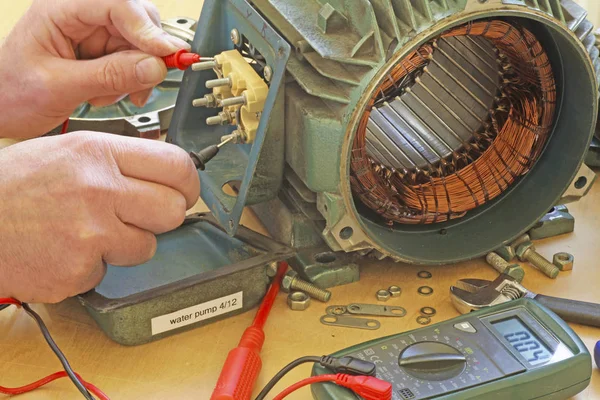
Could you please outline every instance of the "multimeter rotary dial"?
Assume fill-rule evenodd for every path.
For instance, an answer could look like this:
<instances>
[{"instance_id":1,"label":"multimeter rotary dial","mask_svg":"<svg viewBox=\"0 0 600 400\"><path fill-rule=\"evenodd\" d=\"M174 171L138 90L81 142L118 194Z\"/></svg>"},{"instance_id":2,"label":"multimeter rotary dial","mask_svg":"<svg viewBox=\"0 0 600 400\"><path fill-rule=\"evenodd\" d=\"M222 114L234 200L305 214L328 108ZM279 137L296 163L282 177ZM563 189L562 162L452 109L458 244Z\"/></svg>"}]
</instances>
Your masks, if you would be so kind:
<instances>
[{"instance_id":1,"label":"multimeter rotary dial","mask_svg":"<svg viewBox=\"0 0 600 400\"><path fill-rule=\"evenodd\" d=\"M453 378L459 375L465 370L467 363L465 355L455 348L447 344L435 342L419 342L409 346L402 351L399 357L399 365L409 374L419 379L431 381L441 381Z\"/></svg>"}]
</instances>

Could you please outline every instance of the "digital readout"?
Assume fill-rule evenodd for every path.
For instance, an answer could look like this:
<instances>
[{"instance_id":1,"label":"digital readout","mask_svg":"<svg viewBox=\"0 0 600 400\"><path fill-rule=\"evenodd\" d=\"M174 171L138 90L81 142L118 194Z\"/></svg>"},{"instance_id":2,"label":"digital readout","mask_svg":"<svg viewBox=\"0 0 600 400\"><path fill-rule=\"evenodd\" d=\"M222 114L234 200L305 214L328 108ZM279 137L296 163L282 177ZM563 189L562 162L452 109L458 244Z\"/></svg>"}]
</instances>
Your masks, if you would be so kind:
<instances>
[{"instance_id":1,"label":"digital readout","mask_svg":"<svg viewBox=\"0 0 600 400\"><path fill-rule=\"evenodd\" d=\"M491 323L494 327L514 348L518 353L522 355L531 366L537 366L548 362L551 358L553 354L547 346L527 327L523 323L519 318L514 317L507 319Z\"/></svg>"}]
</instances>

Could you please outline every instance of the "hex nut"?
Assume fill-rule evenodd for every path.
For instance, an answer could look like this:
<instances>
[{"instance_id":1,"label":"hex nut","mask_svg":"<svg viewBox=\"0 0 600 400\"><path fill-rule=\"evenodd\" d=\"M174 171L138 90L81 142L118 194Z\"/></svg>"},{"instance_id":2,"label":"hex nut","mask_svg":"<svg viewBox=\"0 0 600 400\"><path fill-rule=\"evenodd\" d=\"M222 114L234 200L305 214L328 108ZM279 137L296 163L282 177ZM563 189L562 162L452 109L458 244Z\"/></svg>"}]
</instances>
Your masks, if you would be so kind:
<instances>
[{"instance_id":1,"label":"hex nut","mask_svg":"<svg viewBox=\"0 0 600 400\"><path fill-rule=\"evenodd\" d=\"M559 252L554 255L553 260L553 264L557 267L562 271L569 271L573 269L574 260L574 256L572 254L564 252Z\"/></svg>"},{"instance_id":2,"label":"hex nut","mask_svg":"<svg viewBox=\"0 0 600 400\"><path fill-rule=\"evenodd\" d=\"M493 251L501 257L506 261L508 262L512 261L515 257L515 251L513 247L509 245L504 245Z\"/></svg>"},{"instance_id":3,"label":"hex nut","mask_svg":"<svg viewBox=\"0 0 600 400\"><path fill-rule=\"evenodd\" d=\"M288 294L287 302L290 309L296 311L304 311L309 307L311 302L311 298L306 294L302 292L293 292Z\"/></svg>"},{"instance_id":4,"label":"hex nut","mask_svg":"<svg viewBox=\"0 0 600 400\"><path fill-rule=\"evenodd\" d=\"M290 292L290 288L293 281L297 276L296 272L292 270L289 270L284 276L282 280L281 287L284 292Z\"/></svg>"},{"instance_id":5,"label":"hex nut","mask_svg":"<svg viewBox=\"0 0 600 400\"><path fill-rule=\"evenodd\" d=\"M377 291L376 296L378 300L384 302L389 300L391 296L390 292L387 290L382 289Z\"/></svg>"},{"instance_id":6,"label":"hex nut","mask_svg":"<svg viewBox=\"0 0 600 400\"><path fill-rule=\"evenodd\" d=\"M398 297L401 295L402 291L400 287L396 285L393 285L388 288L388 291L392 298L393 297Z\"/></svg>"},{"instance_id":7,"label":"hex nut","mask_svg":"<svg viewBox=\"0 0 600 400\"><path fill-rule=\"evenodd\" d=\"M517 282L521 283L524 279L525 273L524 269L518 264L511 264L505 269L504 274L505 274L514 278Z\"/></svg>"},{"instance_id":8,"label":"hex nut","mask_svg":"<svg viewBox=\"0 0 600 400\"><path fill-rule=\"evenodd\" d=\"M524 257L528 250L535 250L534 244L530 241L527 241L522 243L518 246L516 250L516 254L520 261L527 261Z\"/></svg>"}]
</instances>

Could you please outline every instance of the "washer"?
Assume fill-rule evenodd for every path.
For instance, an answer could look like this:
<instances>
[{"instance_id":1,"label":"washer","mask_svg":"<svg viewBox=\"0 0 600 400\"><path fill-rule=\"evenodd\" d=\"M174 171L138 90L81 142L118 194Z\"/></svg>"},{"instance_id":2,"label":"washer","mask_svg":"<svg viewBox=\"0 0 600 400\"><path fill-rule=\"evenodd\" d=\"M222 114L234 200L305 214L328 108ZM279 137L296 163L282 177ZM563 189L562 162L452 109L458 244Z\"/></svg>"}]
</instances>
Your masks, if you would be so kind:
<instances>
[{"instance_id":1,"label":"washer","mask_svg":"<svg viewBox=\"0 0 600 400\"><path fill-rule=\"evenodd\" d=\"M420 295L427 296L433 294L434 290L434 289L429 286L420 286L417 291Z\"/></svg>"}]
</instances>

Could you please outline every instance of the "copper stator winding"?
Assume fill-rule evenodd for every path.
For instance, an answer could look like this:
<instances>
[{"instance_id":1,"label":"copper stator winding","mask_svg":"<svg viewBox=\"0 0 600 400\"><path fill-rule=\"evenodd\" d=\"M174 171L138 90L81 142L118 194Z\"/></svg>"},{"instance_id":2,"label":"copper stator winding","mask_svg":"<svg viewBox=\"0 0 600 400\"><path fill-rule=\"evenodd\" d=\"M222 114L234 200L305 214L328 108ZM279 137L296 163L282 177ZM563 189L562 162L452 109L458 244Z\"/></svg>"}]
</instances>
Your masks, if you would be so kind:
<instances>
[{"instance_id":1,"label":"copper stator winding","mask_svg":"<svg viewBox=\"0 0 600 400\"><path fill-rule=\"evenodd\" d=\"M418 72L427 66L435 50L435 40L422 46L400 62L383 81L370 101L359 123L351 156L351 184L354 193L363 203L391 223L416 224L441 222L460 217L469 211L497 197L521 176L527 173L535 161L539 158L552 127L556 105L556 90L554 76L549 59L542 46L533 34L525 28L502 21L493 20L470 23L444 33L441 38L464 36L482 37L490 41L498 51L499 70L502 75L500 92L485 124L458 150L436 163L430 163L424 168L397 170L378 161L369 155L366 149L367 126L373 107L408 79L418 79Z\"/></svg>"}]
</instances>

